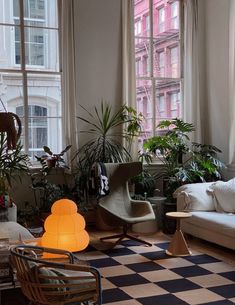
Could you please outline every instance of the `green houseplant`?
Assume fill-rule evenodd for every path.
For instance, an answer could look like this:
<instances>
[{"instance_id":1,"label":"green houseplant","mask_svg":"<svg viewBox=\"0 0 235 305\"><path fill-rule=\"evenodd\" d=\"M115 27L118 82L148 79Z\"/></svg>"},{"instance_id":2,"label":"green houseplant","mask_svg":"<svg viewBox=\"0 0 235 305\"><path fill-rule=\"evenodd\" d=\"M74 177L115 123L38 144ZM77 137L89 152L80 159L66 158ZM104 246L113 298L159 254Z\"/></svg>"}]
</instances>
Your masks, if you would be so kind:
<instances>
[{"instance_id":1,"label":"green houseplant","mask_svg":"<svg viewBox=\"0 0 235 305\"><path fill-rule=\"evenodd\" d=\"M77 173L80 189L84 191L83 197L86 201L89 193L89 182L92 170L92 165L96 162L123 162L131 160L130 149L131 143L134 137L138 134L141 128L141 123L143 118L142 115L137 113L136 110L131 107L127 107L126 105L120 106L116 111L112 109L112 106L102 101L99 107L94 107L94 112L88 111L85 107L81 106L85 113L84 117L78 115L78 119L86 123L87 127L86 131L80 131L83 133L89 134L90 138L77 152L73 159L78 159L77 164ZM124 139L127 144L125 147L124 143Z\"/></svg>"},{"instance_id":2,"label":"green houseplant","mask_svg":"<svg viewBox=\"0 0 235 305\"><path fill-rule=\"evenodd\" d=\"M224 165L217 157L217 154L221 152L219 149L214 146L210 145L195 143L190 143L189 134L195 129L193 124L184 122L182 119L175 119L163 121L156 127L165 131L163 134L148 139L144 145L144 148L150 152L154 153L158 159L162 161L164 168L157 178L161 178L165 181L164 190L164 194L170 202L174 202L173 193L176 189L178 187L183 184L188 183L211 181L217 180L221 178L220 172Z\"/></svg>"},{"instance_id":3,"label":"green houseplant","mask_svg":"<svg viewBox=\"0 0 235 305\"><path fill-rule=\"evenodd\" d=\"M49 169L49 168L60 167L67 167L65 161L63 157L66 152L72 147L72 145L68 145L59 153L53 153L49 147L47 146L43 146L43 149L46 154L45 154L41 156L40 157L36 156L35 157L41 164Z\"/></svg>"},{"instance_id":4,"label":"green houseplant","mask_svg":"<svg viewBox=\"0 0 235 305\"><path fill-rule=\"evenodd\" d=\"M29 159L27 155L23 153L23 148L20 142L18 141L14 150L7 150L7 139L5 133L0 133L0 195L8 195L11 188L13 180L21 179L22 174L27 174L28 172Z\"/></svg>"},{"instance_id":5,"label":"green houseplant","mask_svg":"<svg viewBox=\"0 0 235 305\"><path fill-rule=\"evenodd\" d=\"M50 211L52 203L57 200L63 198L67 198L72 199L78 202L78 198L76 184L69 181L69 175L68 177L63 169L69 168L65 161L63 157L66 152L72 147L69 145L58 154L53 153L48 146L43 146L43 149L46 154L41 156L42 157L35 156L38 161L40 162L41 168L35 171L30 173L31 181L31 186L34 192L34 197L37 208L40 212L46 213ZM54 180L60 176L62 177L60 183ZM53 162L48 162L48 160Z\"/></svg>"}]
</instances>

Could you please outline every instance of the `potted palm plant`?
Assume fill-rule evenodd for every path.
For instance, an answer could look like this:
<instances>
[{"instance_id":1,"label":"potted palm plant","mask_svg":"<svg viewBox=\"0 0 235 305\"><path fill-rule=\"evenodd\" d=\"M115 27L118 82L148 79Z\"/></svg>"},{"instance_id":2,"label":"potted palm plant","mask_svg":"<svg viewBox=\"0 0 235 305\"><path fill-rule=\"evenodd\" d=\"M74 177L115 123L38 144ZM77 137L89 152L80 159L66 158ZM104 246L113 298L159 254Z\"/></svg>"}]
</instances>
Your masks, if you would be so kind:
<instances>
[{"instance_id":1,"label":"potted palm plant","mask_svg":"<svg viewBox=\"0 0 235 305\"><path fill-rule=\"evenodd\" d=\"M123 141L126 138L129 148L133 137L137 135L141 128L142 115L137 113L132 107L122 106L116 111L113 111L110 105L102 101L100 107L100 108L95 107L94 114L82 106L81 107L87 115L86 117L79 116L78 119L86 123L88 127L85 131L80 131L91 135L91 137L77 152L73 159L78 158L78 173L85 191L87 194L87 185L92 169L92 165L96 162L114 162L114 163L130 161L131 159L130 150L124 146Z\"/></svg>"},{"instance_id":2,"label":"potted palm plant","mask_svg":"<svg viewBox=\"0 0 235 305\"><path fill-rule=\"evenodd\" d=\"M73 159L73 160L77 158L77 180L81 190L83 190L81 194L83 198L83 208L88 206L92 199L92 195L97 195L91 185L95 185L91 182L93 170L93 164L96 162L111 163L126 162L131 160L130 149L131 143L133 139L139 132L141 128L142 115L137 113L135 109L124 105L115 111L112 108L109 104L102 101L99 107L94 107L94 112L91 112L81 105L81 107L85 113L85 116L78 116L78 119L86 123L87 127L85 131L80 131L83 133L89 134L90 138L77 152ZM96 204L96 196L93 196L95 202ZM124 146L124 141L128 145Z\"/></svg>"}]
</instances>

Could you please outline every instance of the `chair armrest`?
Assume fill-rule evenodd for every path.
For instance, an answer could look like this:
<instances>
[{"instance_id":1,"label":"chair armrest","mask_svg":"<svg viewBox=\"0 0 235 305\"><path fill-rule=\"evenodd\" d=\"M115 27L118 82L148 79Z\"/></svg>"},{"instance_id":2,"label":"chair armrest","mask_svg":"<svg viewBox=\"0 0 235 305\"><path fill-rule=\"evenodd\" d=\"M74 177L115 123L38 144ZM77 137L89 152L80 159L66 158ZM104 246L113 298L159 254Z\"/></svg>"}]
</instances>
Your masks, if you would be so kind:
<instances>
[{"instance_id":1,"label":"chair armrest","mask_svg":"<svg viewBox=\"0 0 235 305\"><path fill-rule=\"evenodd\" d=\"M141 200L137 200L131 199L130 201L131 205L139 206L139 208L143 210L144 209L146 210L146 212L153 213L154 213L151 203L149 201Z\"/></svg>"}]
</instances>

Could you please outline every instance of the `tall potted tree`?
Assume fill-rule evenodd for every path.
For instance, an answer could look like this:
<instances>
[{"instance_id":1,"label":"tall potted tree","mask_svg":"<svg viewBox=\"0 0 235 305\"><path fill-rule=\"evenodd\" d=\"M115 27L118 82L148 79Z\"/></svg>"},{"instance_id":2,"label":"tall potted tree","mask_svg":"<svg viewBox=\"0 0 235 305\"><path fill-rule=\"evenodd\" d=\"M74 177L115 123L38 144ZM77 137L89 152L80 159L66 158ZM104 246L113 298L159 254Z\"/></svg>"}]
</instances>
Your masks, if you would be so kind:
<instances>
[{"instance_id":1,"label":"tall potted tree","mask_svg":"<svg viewBox=\"0 0 235 305\"><path fill-rule=\"evenodd\" d=\"M82 132L90 135L90 139L81 147L79 149L73 159L77 158L77 175L80 187L83 191L83 202L88 205L89 191L92 195L93 191L89 186L91 185L90 181L92 174L92 165L96 162L117 162L126 162L131 160L130 149L131 143L133 139L139 132L141 128L142 115L137 113L132 107L122 106L114 112L111 105L102 101L99 107L95 107L93 112L91 112L81 105L81 107L85 113L85 116L78 116L78 119L86 123L88 128ZM126 141L127 146L123 145Z\"/></svg>"}]
</instances>

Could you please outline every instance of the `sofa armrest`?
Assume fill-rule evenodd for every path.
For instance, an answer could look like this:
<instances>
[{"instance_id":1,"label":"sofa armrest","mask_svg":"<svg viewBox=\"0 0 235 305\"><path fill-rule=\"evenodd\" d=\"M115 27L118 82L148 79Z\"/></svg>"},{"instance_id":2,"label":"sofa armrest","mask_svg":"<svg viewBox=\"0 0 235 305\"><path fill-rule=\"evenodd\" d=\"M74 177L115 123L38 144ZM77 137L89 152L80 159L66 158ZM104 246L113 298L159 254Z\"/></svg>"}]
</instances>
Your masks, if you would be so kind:
<instances>
[{"instance_id":1,"label":"sofa armrest","mask_svg":"<svg viewBox=\"0 0 235 305\"><path fill-rule=\"evenodd\" d=\"M13 206L8 208L8 221L12 221L17 222L17 207L13 202Z\"/></svg>"},{"instance_id":2,"label":"sofa armrest","mask_svg":"<svg viewBox=\"0 0 235 305\"><path fill-rule=\"evenodd\" d=\"M183 185L174 192L174 197L177 198L177 210L180 211L191 211L195 210L206 211L214 211L215 207L212 194L208 191L209 187L214 183L212 182L209 182L205 183L195 183Z\"/></svg>"}]
</instances>

